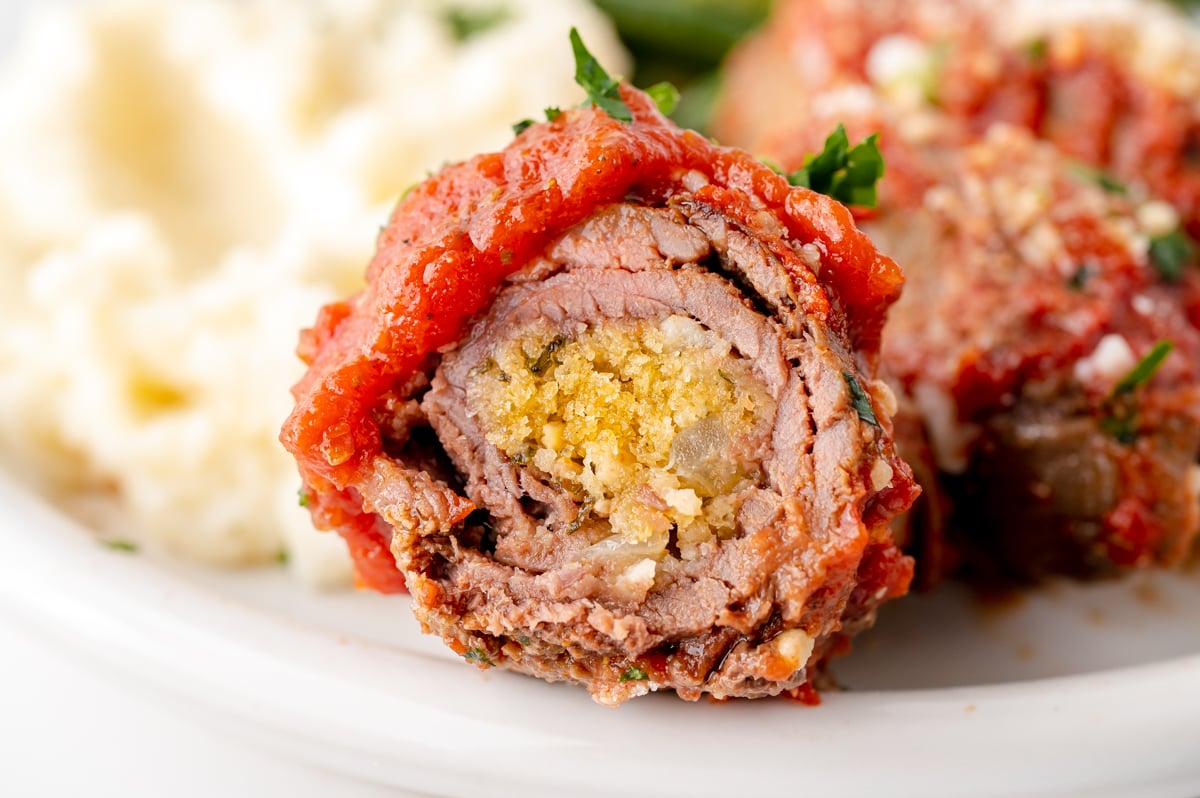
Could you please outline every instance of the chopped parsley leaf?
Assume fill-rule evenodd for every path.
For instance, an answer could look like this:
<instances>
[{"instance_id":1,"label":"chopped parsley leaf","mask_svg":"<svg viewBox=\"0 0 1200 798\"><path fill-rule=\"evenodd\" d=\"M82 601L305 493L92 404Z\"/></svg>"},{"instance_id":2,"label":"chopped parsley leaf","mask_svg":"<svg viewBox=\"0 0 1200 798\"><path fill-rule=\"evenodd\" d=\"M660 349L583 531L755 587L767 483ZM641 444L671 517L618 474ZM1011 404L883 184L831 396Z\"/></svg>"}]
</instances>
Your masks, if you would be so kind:
<instances>
[{"instance_id":1,"label":"chopped parsley leaf","mask_svg":"<svg viewBox=\"0 0 1200 798\"><path fill-rule=\"evenodd\" d=\"M640 681L645 681L649 679L648 673L636 665L631 665L619 676L619 682Z\"/></svg>"},{"instance_id":2,"label":"chopped parsley leaf","mask_svg":"<svg viewBox=\"0 0 1200 798\"><path fill-rule=\"evenodd\" d=\"M477 665L482 665L486 667L493 667L496 665L485 650L480 648L470 648L462 656L467 661Z\"/></svg>"},{"instance_id":3,"label":"chopped parsley leaf","mask_svg":"<svg viewBox=\"0 0 1200 798\"><path fill-rule=\"evenodd\" d=\"M1113 407L1106 407L1106 414L1100 419L1100 427L1102 431L1123 445L1131 445L1136 439L1137 434L1136 421L1136 412L1126 408L1119 410Z\"/></svg>"},{"instance_id":4,"label":"chopped parsley leaf","mask_svg":"<svg viewBox=\"0 0 1200 798\"><path fill-rule=\"evenodd\" d=\"M679 91L671 82L661 82L648 87L645 91L655 103L659 111L665 116L670 116L678 106L681 96Z\"/></svg>"},{"instance_id":5,"label":"chopped parsley leaf","mask_svg":"<svg viewBox=\"0 0 1200 798\"><path fill-rule=\"evenodd\" d=\"M850 392L851 402L857 414L861 420L876 427L880 426L869 398L854 375L848 372L842 372Z\"/></svg>"},{"instance_id":6,"label":"chopped parsley leaf","mask_svg":"<svg viewBox=\"0 0 1200 798\"><path fill-rule=\"evenodd\" d=\"M525 118L511 126L515 135L519 135L535 123L535 119ZM551 106L544 109L546 121L552 122L558 118L562 113L560 108Z\"/></svg>"},{"instance_id":7,"label":"chopped parsley leaf","mask_svg":"<svg viewBox=\"0 0 1200 798\"><path fill-rule=\"evenodd\" d=\"M1151 379L1173 348L1173 342L1163 340L1156 343L1152 349L1133 367L1130 372L1117 383L1113 390L1113 396L1131 393Z\"/></svg>"},{"instance_id":8,"label":"chopped parsley leaf","mask_svg":"<svg viewBox=\"0 0 1200 798\"><path fill-rule=\"evenodd\" d=\"M576 64L575 82L587 92L589 101L615 119L627 123L632 122L632 112L622 99L619 92L619 82L608 75L595 58L585 47L577 29L573 27L569 33Z\"/></svg>"},{"instance_id":9,"label":"chopped parsley leaf","mask_svg":"<svg viewBox=\"0 0 1200 798\"><path fill-rule=\"evenodd\" d=\"M105 539L99 541L103 546L111 550L126 553L136 553L139 549L138 545L132 541L121 539Z\"/></svg>"},{"instance_id":10,"label":"chopped parsley leaf","mask_svg":"<svg viewBox=\"0 0 1200 798\"><path fill-rule=\"evenodd\" d=\"M311 506L313 502L313 495L309 493L304 489L302 488L298 490L298 503L300 507L307 508Z\"/></svg>"},{"instance_id":11,"label":"chopped parsley leaf","mask_svg":"<svg viewBox=\"0 0 1200 798\"><path fill-rule=\"evenodd\" d=\"M289 554L286 550L280 550L276 556L275 560L277 564L282 565L287 565L290 559Z\"/></svg>"},{"instance_id":12,"label":"chopped parsley leaf","mask_svg":"<svg viewBox=\"0 0 1200 798\"><path fill-rule=\"evenodd\" d=\"M1196 246L1182 230L1176 229L1170 233L1152 238L1150 242L1149 254L1152 265L1165 280L1172 282L1177 281L1182 276L1183 268L1196 257Z\"/></svg>"},{"instance_id":13,"label":"chopped parsley leaf","mask_svg":"<svg viewBox=\"0 0 1200 798\"><path fill-rule=\"evenodd\" d=\"M1099 422L1100 428L1120 443L1126 445L1132 444L1136 440L1137 426L1137 409L1133 394L1139 387L1147 383L1157 371L1174 346L1170 341L1159 341L1131 370L1127 375L1118 382L1102 406L1103 414Z\"/></svg>"},{"instance_id":14,"label":"chopped parsley leaf","mask_svg":"<svg viewBox=\"0 0 1200 798\"><path fill-rule=\"evenodd\" d=\"M1095 272L1088 263L1083 263L1078 266L1076 270L1067 280L1067 287L1075 291L1082 291Z\"/></svg>"},{"instance_id":15,"label":"chopped parsley leaf","mask_svg":"<svg viewBox=\"0 0 1200 798\"><path fill-rule=\"evenodd\" d=\"M805 187L831 197L845 204L863 207L875 207L877 203L877 183L884 175L884 163L878 147L878 135L873 134L851 148L844 125L839 124L837 128L826 140L823 151L819 154L807 156L803 167L786 176L790 184Z\"/></svg>"},{"instance_id":16,"label":"chopped parsley leaf","mask_svg":"<svg viewBox=\"0 0 1200 798\"><path fill-rule=\"evenodd\" d=\"M1081 180L1095 184L1107 193L1124 195L1128 193L1127 186L1103 170L1080 163L1071 163L1068 170Z\"/></svg>"},{"instance_id":17,"label":"chopped parsley leaf","mask_svg":"<svg viewBox=\"0 0 1200 798\"><path fill-rule=\"evenodd\" d=\"M557 365L554 355L566 342L565 336L561 335L555 335L547 344L537 358L526 358L526 364L530 371L535 374L540 374L553 364Z\"/></svg>"},{"instance_id":18,"label":"chopped parsley leaf","mask_svg":"<svg viewBox=\"0 0 1200 798\"><path fill-rule=\"evenodd\" d=\"M1104 172L1097 172L1095 179L1096 183L1105 191L1109 193L1120 194L1128 193L1125 185Z\"/></svg>"},{"instance_id":19,"label":"chopped parsley leaf","mask_svg":"<svg viewBox=\"0 0 1200 798\"><path fill-rule=\"evenodd\" d=\"M497 27L510 20L511 16L509 9L501 5L491 7L477 8L455 7L448 8L444 13L443 19L457 42L461 43Z\"/></svg>"}]
</instances>

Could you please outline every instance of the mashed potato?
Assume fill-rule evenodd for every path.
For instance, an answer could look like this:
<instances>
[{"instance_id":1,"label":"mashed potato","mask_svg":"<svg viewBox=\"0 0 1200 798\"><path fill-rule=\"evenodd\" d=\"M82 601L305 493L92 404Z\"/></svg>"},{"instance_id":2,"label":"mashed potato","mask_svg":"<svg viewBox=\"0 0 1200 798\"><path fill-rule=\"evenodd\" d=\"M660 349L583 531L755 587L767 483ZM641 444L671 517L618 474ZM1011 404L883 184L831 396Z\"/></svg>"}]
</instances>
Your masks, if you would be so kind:
<instances>
[{"instance_id":1,"label":"mashed potato","mask_svg":"<svg viewBox=\"0 0 1200 798\"><path fill-rule=\"evenodd\" d=\"M403 189L443 163L504 145L515 121L580 100L566 31L576 24L603 63L619 67L625 62L610 27L585 0L447 0L322 3L149 2L42 8L30 21L0 78L0 389L0 455L5 466L96 528L206 562L227 565L269 562L285 554L296 573L313 584L345 581L349 567L339 539L315 533L297 501L295 467L275 440L301 366L292 354L298 329L311 322L319 305L357 288L378 227Z\"/></svg>"}]
</instances>

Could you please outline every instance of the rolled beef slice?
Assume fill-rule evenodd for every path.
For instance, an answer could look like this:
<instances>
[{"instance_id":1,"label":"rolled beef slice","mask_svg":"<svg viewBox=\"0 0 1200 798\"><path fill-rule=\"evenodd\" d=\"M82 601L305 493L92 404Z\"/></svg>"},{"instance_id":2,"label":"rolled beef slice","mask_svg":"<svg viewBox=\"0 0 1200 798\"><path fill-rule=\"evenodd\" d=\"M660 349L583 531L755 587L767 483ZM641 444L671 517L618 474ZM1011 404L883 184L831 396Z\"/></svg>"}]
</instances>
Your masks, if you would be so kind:
<instances>
[{"instance_id":1,"label":"rolled beef slice","mask_svg":"<svg viewBox=\"0 0 1200 798\"><path fill-rule=\"evenodd\" d=\"M763 697L810 687L828 655L873 621L878 605L907 591L913 563L894 546L888 522L912 503L917 489L891 442L892 394L874 373L884 312L899 292L899 271L858 233L844 207L784 181L752 158L672 127L642 94L624 87L635 121L625 126L596 109L573 111L521 133L507 151L448 168L399 205L371 268L368 292L327 310L303 350L312 364L283 437L297 455L317 522L348 537L365 580L385 589L396 586L382 562L389 548L421 624L472 663L582 684L602 703L614 704L659 688L687 697ZM409 348L447 284L475 275L494 256L491 283L445 296L459 319ZM352 441L349 452L331 445L330 423Z\"/></svg>"},{"instance_id":2,"label":"rolled beef slice","mask_svg":"<svg viewBox=\"0 0 1200 798\"><path fill-rule=\"evenodd\" d=\"M1116 191L1026 129L997 123L976 143L910 127L888 102L867 103L861 95L848 105L845 98L830 98L830 114L847 122L856 135L877 130L890 173L881 186L880 207L863 226L881 248L906 266L906 291L889 316L882 361L900 398L897 443L920 477L925 494L896 531L908 550L917 554L925 584L962 566L979 578L1027 581L1053 574L1087 577L1118 575L1130 569L1184 563L1200 531L1200 339L1188 306L1198 282L1194 268L1166 269L1155 257L1150 241L1171 229L1171 205L1132 189ZM795 131L794 152L819 145L808 127Z\"/></svg>"}]
</instances>

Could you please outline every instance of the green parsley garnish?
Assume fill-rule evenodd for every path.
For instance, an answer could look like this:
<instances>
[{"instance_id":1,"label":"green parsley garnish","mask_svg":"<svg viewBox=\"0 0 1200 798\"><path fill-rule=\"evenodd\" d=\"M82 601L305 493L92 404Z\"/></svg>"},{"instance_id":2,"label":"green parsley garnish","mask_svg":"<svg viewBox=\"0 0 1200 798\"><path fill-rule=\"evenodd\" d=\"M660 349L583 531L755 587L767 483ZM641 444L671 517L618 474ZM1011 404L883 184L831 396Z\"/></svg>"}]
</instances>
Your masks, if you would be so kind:
<instances>
[{"instance_id":1,"label":"green parsley garnish","mask_svg":"<svg viewBox=\"0 0 1200 798\"><path fill-rule=\"evenodd\" d=\"M1099 422L1101 429L1121 443L1127 445L1133 443L1136 438L1137 426L1137 409L1133 397L1134 392L1151 379L1173 348L1173 342L1163 340L1157 343L1116 385L1102 406L1103 414Z\"/></svg>"},{"instance_id":2,"label":"green parsley garnish","mask_svg":"<svg viewBox=\"0 0 1200 798\"><path fill-rule=\"evenodd\" d=\"M1128 193L1127 186L1103 170L1080 163L1071 163L1068 170L1082 181L1093 183L1108 193L1123 195Z\"/></svg>"},{"instance_id":3,"label":"green parsley garnish","mask_svg":"<svg viewBox=\"0 0 1200 798\"><path fill-rule=\"evenodd\" d=\"M535 123L534 119L526 118L511 126L515 136L519 135ZM559 117L562 113L561 109L554 107L548 107L544 110L546 121L552 122Z\"/></svg>"},{"instance_id":4,"label":"green parsley garnish","mask_svg":"<svg viewBox=\"0 0 1200 798\"><path fill-rule=\"evenodd\" d=\"M632 111L622 98L619 91L620 81L610 76L585 46L576 28L570 30L570 39L575 60L575 82L586 91L588 98L584 105L590 104L603 110L616 120L630 124L633 119ZM680 92L669 82L661 82L645 90L662 114L669 116L676 108L680 100ZM534 123L532 119L525 119L513 125L514 133L518 135ZM558 107L547 107L545 111L546 120L552 122L563 113Z\"/></svg>"},{"instance_id":5,"label":"green parsley garnish","mask_svg":"<svg viewBox=\"0 0 1200 798\"><path fill-rule=\"evenodd\" d=\"M678 106L681 96L679 91L671 82L661 82L648 87L645 91L655 103L659 111L665 116L670 116Z\"/></svg>"},{"instance_id":6,"label":"green parsley garnish","mask_svg":"<svg viewBox=\"0 0 1200 798\"><path fill-rule=\"evenodd\" d=\"M1173 348L1173 342L1164 340L1157 342L1154 346L1113 389L1113 396L1131 393L1151 379Z\"/></svg>"},{"instance_id":7,"label":"green parsley garnish","mask_svg":"<svg viewBox=\"0 0 1200 798\"><path fill-rule=\"evenodd\" d=\"M465 660L474 664L481 665L494 668L495 664L485 650L480 648L470 648L462 655Z\"/></svg>"},{"instance_id":8,"label":"green parsley garnish","mask_svg":"<svg viewBox=\"0 0 1200 798\"><path fill-rule=\"evenodd\" d=\"M309 493L304 489L302 488L298 490L298 503L301 508L309 508L313 502L313 495Z\"/></svg>"},{"instance_id":9,"label":"green parsley garnish","mask_svg":"<svg viewBox=\"0 0 1200 798\"><path fill-rule=\"evenodd\" d=\"M289 561L290 557L288 551L284 550L280 550L276 556L275 560L277 564L282 565L287 565Z\"/></svg>"},{"instance_id":10,"label":"green parsley garnish","mask_svg":"<svg viewBox=\"0 0 1200 798\"><path fill-rule=\"evenodd\" d=\"M139 549L138 545L134 542L123 539L105 539L99 541L103 546L111 550L126 553L136 553Z\"/></svg>"},{"instance_id":11,"label":"green parsley garnish","mask_svg":"<svg viewBox=\"0 0 1200 798\"><path fill-rule=\"evenodd\" d=\"M636 665L631 665L619 676L619 682L640 681L645 681L649 679L648 673Z\"/></svg>"},{"instance_id":12,"label":"green parsley garnish","mask_svg":"<svg viewBox=\"0 0 1200 798\"><path fill-rule=\"evenodd\" d=\"M622 99L619 92L619 81L612 79L585 46L576 28L572 27L570 33L570 39L576 63L575 82L587 92L589 101L619 121L628 123L632 122L632 112Z\"/></svg>"},{"instance_id":13,"label":"green parsley garnish","mask_svg":"<svg viewBox=\"0 0 1200 798\"><path fill-rule=\"evenodd\" d=\"M1117 404L1107 402L1104 408L1105 413L1100 420L1099 425L1102 431L1123 445L1130 445L1136 440L1137 430L1136 410L1130 408L1128 402Z\"/></svg>"},{"instance_id":14,"label":"green parsley garnish","mask_svg":"<svg viewBox=\"0 0 1200 798\"><path fill-rule=\"evenodd\" d=\"M823 151L819 154L806 156L804 167L787 175L789 184L805 187L829 196L845 204L863 207L875 207L877 203L877 183L884 175L884 163L878 146L876 133L851 148L844 125L839 124L837 128L826 140Z\"/></svg>"},{"instance_id":15,"label":"green parsley garnish","mask_svg":"<svg viewBox=\"0 0 1200 798\"><path fill-rule=\"evenodd\" d=\"M1109 193L1120 194L1127 194L1127 187L1122 183L1106 173L1097 170L1095 177L1096 183L1105 191Z\"/></svg>"},{"instance_id":16,"label":"green parsley garnish","mask_svg":"<svg viewBox=\"0 0 1200 798\"><path fill-rule=\"evenodd\" d=\"M1082 291L1095 272L1087 262L1079 265L1075 271L1067 280L1067 287L1074 291Z\"/></svg>"},{"instance_id":17,"label":"green parsley garnish","mask_svg":"<svg viewBox=\"0 0 1200 798\"><path fill-rule=\"evenodd\" d=\"M1171 282L1177 281L1182 276L1183 268L1196 257L1196 246L1182 230L1176 229L1170 233L1152 238L1150 242L1149 254L1151 262L1155 268L1164 279Z\"/></svg>"},{"instance_id":18,"label":"green parsley garnish","mask_svg":"<svg viewBox=\"0 0 1200 798\"><path fill-rule=\"evenodd\" d=\"M843 372L843 376L848 386L853 407L861 420L876 427L880 426L869 398L854 375L848 372Z\"/></svg>"},{"instance_id":19,"label":"green parsley garnish","mask_svg":"<svg viewBox=\"0 0 1200 798\"><path fill-rule=\"evenodd\" d=\"M479 8L452 7L445 10L443 19L457 42L464 42L475 36L493 29L508 21L511 17L510 10L501 5L491 7Z\"/></svg>"}]
</instances>

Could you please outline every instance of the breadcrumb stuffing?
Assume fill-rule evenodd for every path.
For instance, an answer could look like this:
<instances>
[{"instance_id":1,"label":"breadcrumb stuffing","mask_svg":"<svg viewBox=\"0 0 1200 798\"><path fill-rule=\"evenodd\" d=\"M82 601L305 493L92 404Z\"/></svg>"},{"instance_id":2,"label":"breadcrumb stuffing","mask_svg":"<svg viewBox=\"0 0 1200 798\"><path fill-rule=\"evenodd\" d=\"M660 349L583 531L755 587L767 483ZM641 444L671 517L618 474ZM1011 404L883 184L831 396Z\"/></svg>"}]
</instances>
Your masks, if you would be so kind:
<instances>
[{"instance_id":1,"label":"breadcrumb stuffing","mask_svg":"<svg viewBox=\"0 0 1200 798\"><path fill-rule=\"evenodd\" d=\"M732 533L735 511L726 494L754 475L754 465L738 461L739 442L766 431L774 413L774 401L755 380L750 362L736 355L728 342L688 317L670 316L658 323L618 320L596 325L569 339L538 322L501 343L473 373L468 384L468 399L488 440L518 464L531 465L582 498L595 520L607 520L615 537L644 551L647 543L659 558L665 553L672 528L682 543L693 545Z\"/></svg>"}]
</instances>

